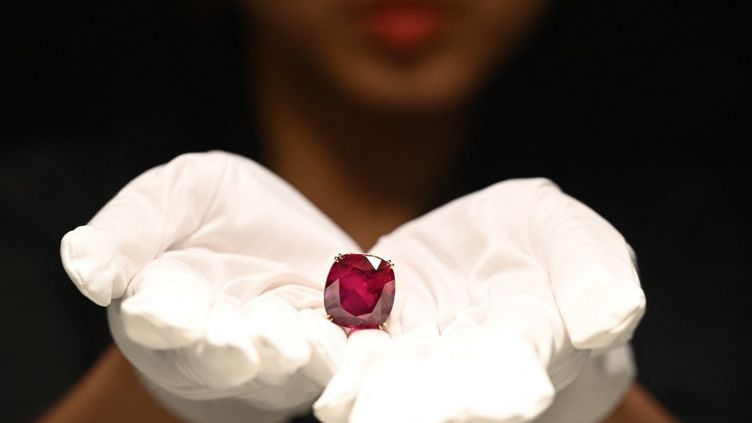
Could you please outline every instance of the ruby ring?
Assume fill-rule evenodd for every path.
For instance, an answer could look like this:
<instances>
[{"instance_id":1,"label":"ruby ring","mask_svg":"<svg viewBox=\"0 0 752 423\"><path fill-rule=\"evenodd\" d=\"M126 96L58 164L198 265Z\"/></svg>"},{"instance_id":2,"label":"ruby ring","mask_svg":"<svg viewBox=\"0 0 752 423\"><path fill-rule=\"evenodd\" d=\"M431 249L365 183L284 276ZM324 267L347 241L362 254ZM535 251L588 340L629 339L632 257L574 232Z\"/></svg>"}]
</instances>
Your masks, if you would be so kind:
<instances>
[{"instance_id":1,"label":"ruby ring","mask_svg":"<svg viewBox=\"0 0 752 423\"><path fill-rule=\"evenodd\" d=\"M329 318L332 322L347 329L385 329L384 323L387 319L392 309L395 293L395 280L392 262L370 254L349 253L347 254L338 254L335 258L326 280L324 295L324 305Z\"/></svg>"}]
</instances>

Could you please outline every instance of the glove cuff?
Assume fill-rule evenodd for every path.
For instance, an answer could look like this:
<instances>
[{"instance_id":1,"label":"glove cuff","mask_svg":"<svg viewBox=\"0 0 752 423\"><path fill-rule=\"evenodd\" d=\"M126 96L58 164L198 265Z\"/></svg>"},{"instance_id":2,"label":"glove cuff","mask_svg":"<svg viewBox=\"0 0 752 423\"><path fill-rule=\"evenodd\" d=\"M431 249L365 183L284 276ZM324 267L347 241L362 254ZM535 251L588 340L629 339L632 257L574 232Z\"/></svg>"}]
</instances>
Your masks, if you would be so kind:
<instances>
[{"instance_id":1,"label":"glove cuff","mask_svg":"<svg viewBox=\"0 0 752 423\"><path fill-rule=\"evenodd\" d=\"M281 410L270 410L254 407L246 400L232 397L215 399L195 400L179 397L167 391L150 381L139 373L140 378L146 388L155 399L172 413L187 422L196 423L214 423L218 422L229 423L245 423L249 422L260 423L285 423L295 416L309 413L312 408L312 403L305 403L293 408Z\"/></svg>"},{"instance_id":2,"label":"glove cuff","mask_svg":"<svg viewBox=\"0 0 752 423\"><path fill-rule=\"evenodd\" d=\"M544 413L535 420L536 423L593 423L601 421L621 402L626 392L635 381L636 371L630 344L627 344L599 355L592 355L580 376L569 385L557 393L553 403Z\"/></svg>"}]
</instances>

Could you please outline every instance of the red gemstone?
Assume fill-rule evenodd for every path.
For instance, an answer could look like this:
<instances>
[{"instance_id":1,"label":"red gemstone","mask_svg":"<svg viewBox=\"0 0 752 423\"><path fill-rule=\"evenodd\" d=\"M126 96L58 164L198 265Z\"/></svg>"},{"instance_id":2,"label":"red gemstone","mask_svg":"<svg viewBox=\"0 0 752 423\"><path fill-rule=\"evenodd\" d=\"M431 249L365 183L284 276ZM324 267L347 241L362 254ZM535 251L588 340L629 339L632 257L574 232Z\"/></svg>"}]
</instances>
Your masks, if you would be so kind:
<instances>
[{"instance_id":1,"label":"red gemstone","mask_svg":"<svg viewBox=\"0 0 752 423\"><path fill-rule=\"evenodd\" d=\"M326 281L324 296L325 309L335 323L346 328L361 329L378 328L388 317L393 305L395 292L394 272L391 263L376 256L363 254L344 254L339 257L332 266Z\"/></svg>"}]
</instances>

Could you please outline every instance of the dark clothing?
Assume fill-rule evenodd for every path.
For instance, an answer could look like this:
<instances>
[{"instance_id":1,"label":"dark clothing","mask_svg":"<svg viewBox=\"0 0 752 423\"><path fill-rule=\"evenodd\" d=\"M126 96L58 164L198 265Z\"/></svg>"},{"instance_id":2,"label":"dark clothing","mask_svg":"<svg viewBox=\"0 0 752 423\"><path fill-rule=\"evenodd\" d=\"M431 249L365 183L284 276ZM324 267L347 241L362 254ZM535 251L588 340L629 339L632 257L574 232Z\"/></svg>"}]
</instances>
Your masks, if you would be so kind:
<instances>
[{"instance_id":1,"label":"dark clothing","mask_svg":"<svg viewBox=\"0 0 752 423\"><path fill-rule=\"evenodd\" d=\"M463 160L468 167L434 204L509 177L546 176L611 221L637 251L648 310L634 342L640 381L685 422L752 421L746 395L752 391L752 226L750 154L730 142L750 141L750 121L741 111L750 76L740 65L747 50L733 44L740 27L732 22L740 13L713 3L699 7L683 2L678 8L659 1L644 9L601 2L576 1L558 11L524 55L495 82L483 100L476 140ZM133 2L120 5L95 3L67 15L30 13L19 36L29 44L14 68L11 121L2 127L0 156L0 266L4 280L0 302L0 321L5 326L0 352L3 386L0 401L0 422L28 421L54 403L87 369L110 341L103 310L83 297L66 277L59 260L59 241L65 232L85 223L117 190L139 173L184 152L223 149L261 158L246 108L242 44L223 16L189 24L175 2Z\"/></svg>"}]
</instances>

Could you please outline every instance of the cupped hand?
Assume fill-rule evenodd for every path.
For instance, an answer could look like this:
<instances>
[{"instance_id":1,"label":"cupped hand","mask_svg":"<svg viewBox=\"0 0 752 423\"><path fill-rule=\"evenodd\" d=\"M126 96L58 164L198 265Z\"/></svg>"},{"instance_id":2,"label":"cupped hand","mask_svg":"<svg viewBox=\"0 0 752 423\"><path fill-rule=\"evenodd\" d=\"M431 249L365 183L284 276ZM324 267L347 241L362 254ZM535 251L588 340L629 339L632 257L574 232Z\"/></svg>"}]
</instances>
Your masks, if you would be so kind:
<instances>
[{"instance_id":1,"label":"cupped hand","mask_svg":"<svg viewBox=\"0 0 752 423\"><path fill-rule=\"evenodd\" d=\"M202 401L232 398L256 408L286 410L309 403L318 396L341 359L346 337L340 328L328 321L323 310L322 279L338 252L358 250L356 244L306 199L272 173L249 159L222 152L187 154L148 171L127 184L89 223L66 234L61 242L61 255L65 270L82 293L99 305L110 305L108 312L112 333L118 346L151 386L176 398Z\"/></svg>"},{"instance_id":2,"label":"cupped hand","mask_svg":"<svg viewBox=\"0 0 752 423\"><path fill-rule=\"evenodd\" d=\"M456 200L381 237L371 253L394 261L397 292L389 326L390 337L377 331L359 331L350 336L342 365L314 407L316 415L324 422L519 422L534 419L553 402L554 396L578 378L586 367L603 365L590 355L618 347L629 340L643 313L645 302L628 244L608 222L581 203L562 193L556 185L545 179L522 179L502 182ZM630 375L620 367L615 375L602 371L593 383L594 370L588 372L588 391L580 390L578 422L594 421L612 406L621 392L611 389L615 383L622 392ZM611 398L604 398L601 392L611 392Z\"/></svg>"}]
</instances>

